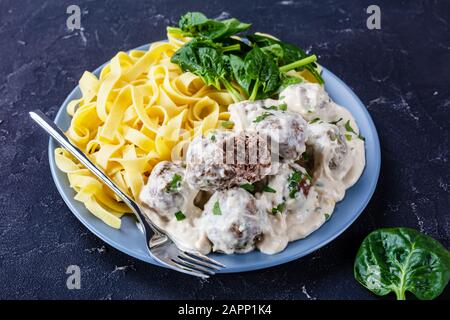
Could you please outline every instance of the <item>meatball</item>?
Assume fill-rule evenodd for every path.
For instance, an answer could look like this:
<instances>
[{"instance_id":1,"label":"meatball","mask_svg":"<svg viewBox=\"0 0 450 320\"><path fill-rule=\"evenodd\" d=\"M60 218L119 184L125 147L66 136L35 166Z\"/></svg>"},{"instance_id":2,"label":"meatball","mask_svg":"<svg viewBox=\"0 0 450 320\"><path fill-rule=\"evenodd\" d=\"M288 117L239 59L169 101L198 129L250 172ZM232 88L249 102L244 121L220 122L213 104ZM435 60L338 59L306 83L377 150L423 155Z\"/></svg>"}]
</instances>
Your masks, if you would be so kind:
<instances>
[{"instance_id":1,"label":"meatball","mask_svg":"<svg viewBox=\"0 0 450 320\"><path fill-rule=\"evenodd\" d=\"M143 204L152 209L159 215L169 219L173 218L175 213L183 210L187 202L191 200L192 194L193 192L187 184L183 182L184 174L184 169L169 161L162 161L155 166L152 171L147 183L142 190L140 194L140 200Z\"/></svg>"},{"instance_id":2,"label":"meatball","mask_svg":"<svg viewBox=\"0 0 450 320\"><path fill-rule=\"evenodd\" d=\"M239 187L215 192L206 205L202 218L202 227L210 241L212 242L214 251L220 251L229 254L235 252L244 253L253 250L256 244L262 239L263 233L263 226L268 224L265 219L266 217L256 205L256 200L252 195Z\"/></svg>"},{"instance_id":3,"label":"meatball","mask_svg":"<svg viewBox=\"0 0 450 320\"><path fill-rule=\"evenodd\" d=\"M297 114L290 112L274 112L267 116L262 120L258 122L254 122L250 128L254 128L259 133L270 136L271 140L271 146L274 153L276 148L278 148L278 152L281 157L286 160L298 160L306 148L305 143L306 137L305 130L307 123L302 117Z\"/></svg>"},{"instance_id":4,"label":"meatball","mask_svg":"<svg viewBox=\"0 0 450 320\"><path fill-rule=\"evenodd\" d=\"M307 144L312 146L313 150L314 164L314 175L317 180L317 188L318 192L327 194L336 201L340 201L344 197L346 188L352 185L362 172L362 167L354 164L357 163L364 163L364 159L360 158L362 153L360 150L364 148L363 142L359 140L353 139L348 142L337 126L326 123L309 125L309 137Z\"/></svg>"},{"instance_id":5,"label":"meatball","mask_svg":"<svg viewBox=\"0 0 450 320\"><path fill-rule=\"evenodd\" d=\"M237 133L231 132L216 134L211 134L207 137L198 137L191 142L187 153L186 162L187 166L186 173L186 181L194 188L208 191L232 187L246 183L253 183L261 179L272 171L276 163L272 163L272 156L267 138L255 132L242 131Z\"/></svg>"},{"instance_id":6,"label":"meatball","mask_svg":"<svg viewBox=\"0 0 450 320\"><path fill-rule=\"evenodd\" d=\"M300 114L284 110L288 107L281 101L267 99L251 102L247 101L231 105L229 108L230 114L230 118L235 124L235 130L254 130L263 135L270 137L271 141L272 152L277 154L285 160L297 160L305 150L305 129L307 124Z\"/></svg>"},{"instance_id":7,"label":"meatball","mask_svg":"<svg viewBox=\"0 0 450 320\"><path fill-rule=\"evenodd\" d=\"M321 110L328 111L328 106L331 101L327 93L322 85L311 83L302 83L289 86L280 93L280 97L284 97L283 100L287 105L289 110L291 110L300 114L307 120L311 120L315 117L322 113Z\"/></svg>"},{"instance_id":8,"label":"meatball","mask_svg":"<svg viewBox=\"0 0 450 320\"><path fill-rule=\"evenodd\" d=\"M325 123L320 123L316 124L311 124L308 129L310 136L307 143L312 145L314 150L314 158L320 159L323 165L327 166L329 170L336 171L347 171L348 162L345 161L348 155L348 146L345 138L336 125Z\"/></svg>"},{"instance_id":9,"label":"meatball","mask_svg":"<svg viewBox=\"0 0 450 320\"><path fill-rule=\"evenodd\" d=\"M228 109L230 114L230 119L234 124L234 130L241 131L247 129L257 117L261 115L266 111L270 111L276 108L277 110L280 103L278 100L268 99L263 100L251 101L244 101L240 102L230 105Z\"/></svg>"}]
</instances>

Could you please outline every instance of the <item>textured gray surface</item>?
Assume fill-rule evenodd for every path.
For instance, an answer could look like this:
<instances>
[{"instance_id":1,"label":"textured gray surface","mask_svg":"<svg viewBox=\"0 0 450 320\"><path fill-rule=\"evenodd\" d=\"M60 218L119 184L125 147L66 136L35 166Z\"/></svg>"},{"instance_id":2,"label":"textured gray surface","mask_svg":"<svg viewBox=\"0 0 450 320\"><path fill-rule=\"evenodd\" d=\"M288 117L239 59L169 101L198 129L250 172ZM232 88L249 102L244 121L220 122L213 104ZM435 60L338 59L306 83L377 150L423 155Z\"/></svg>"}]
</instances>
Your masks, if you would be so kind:
<instances>
[{"instance_id":1,"label":"textured gray surface","mask_svg":"<svg viewBox=\"0 0 450 320\"><path fill-rule=\"evenodd\" d=\"M375 297L356 283L352 275L352 264L359 244L370 231L383 226L407 226L416 228L434 237L450 249L450 172L449 168L450 74L450 3L446 1L376 1L382 11L382 30L372 32L366 28L366 8L372 1L141 1L44 1L0 0L0 274L0 299L35 298L152 299L185 298L370 299ZM234 16L254 23L254 29L271 33L319 54L320 62L342 78L366 104L378 129L382 148L382 172L374 197L359 219L338 239L311 255L285 265L255 272L218 276L205 282L139 262L109 247L86 230L65 206L51 179L46 151L48 139L28 118L27 112L38 108L53 116L84 70L92 70L109 59L119 50L125 50L164 38L166 25L177 23L178 16L188 10L200 10L212 16ZM82 32L70 32L65 28L66 9L69 4L78 4L82 9ZM82 290L67 290L65 269L72 264L80 265L82 275ZM450 298L448 287L441 298Z\"/></svg>"}]
</instances>

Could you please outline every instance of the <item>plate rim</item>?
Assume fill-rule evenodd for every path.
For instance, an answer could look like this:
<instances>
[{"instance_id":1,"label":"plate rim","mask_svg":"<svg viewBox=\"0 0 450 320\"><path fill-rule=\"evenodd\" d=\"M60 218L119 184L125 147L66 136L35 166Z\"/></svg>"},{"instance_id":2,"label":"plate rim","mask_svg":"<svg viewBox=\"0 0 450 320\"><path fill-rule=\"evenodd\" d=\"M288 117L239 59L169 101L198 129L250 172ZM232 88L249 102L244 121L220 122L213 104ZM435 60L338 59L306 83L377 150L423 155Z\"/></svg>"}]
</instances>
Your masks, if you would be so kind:
<instances>
[{"instance_id":1,"label":"plate rim","mask_svg":"<svg viewBox=\"0 0 450 320\"><path fill-rule=\"evenodd\" d=\"M346 90L361 108L360 108L368 122L373 140L374 151L376 158L371 160L374 161L376 176L371 181L369 192L365 194L364 201L360 202L359 206L352 218L347 221L343 227L332 233L331 236L317 243L306 250L270 261L255 262L248 266L227 268L223 269L218 273L231 273L251 271L268 268L296 260L313 252L328 244L334 240L350 227L361 214L367 206L375 191L379 180L381 165L381 150L379 138L377 130L372 118L365 105L347 84L333 73L321 65L324 72L334 79L342 88ZM96 236L111 246L120 251L139 260L159 266L164 266L149 256L143 256L102 233L86 221L72 203L77 201L65 193L57 172L58 171L53 154L54 150L57 146L56 142L50 137L48 147L49 164L52 177L59 193L72 213L84 226ZM80 85L76 85L70 92L63 101L58 110L54 120L56 121L66 109L68 102L72 100ZM151 43L128 50L146 50L151 44ZM92 73L99 73L108 61L95 69ZM367 156L366 162L365 171L367 166ZM292 241L288 245L292 245ZM321 227L314 232L318 231ZM301 241L302 239L296 240Z\"/></svg>"}]
</instances>

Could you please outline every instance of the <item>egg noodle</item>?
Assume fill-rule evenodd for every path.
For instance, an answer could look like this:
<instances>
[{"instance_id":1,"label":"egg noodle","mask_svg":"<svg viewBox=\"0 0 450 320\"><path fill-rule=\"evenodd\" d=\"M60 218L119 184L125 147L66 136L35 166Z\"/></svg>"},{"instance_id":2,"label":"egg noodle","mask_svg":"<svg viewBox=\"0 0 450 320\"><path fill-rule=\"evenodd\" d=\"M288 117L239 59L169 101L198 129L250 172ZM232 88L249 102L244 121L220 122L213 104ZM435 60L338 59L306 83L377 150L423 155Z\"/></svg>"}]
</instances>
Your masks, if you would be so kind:
<instances>
[{"instance_id":1,"label":"egg noodle","mask_svg":"<svg viewBox=\"0 0 450 320\"><path fill-rule=\"evenodd\" d=\"M188 72L183 73L177 65L170 62L171 55L189 39L174 33L168 33L168 42L158 42L151 45L148 51L133 50L128 53L120 52L102 69L99 78L89 72L84 72L79 82L82 95L80 99L72 100L67 106L67 112L72 118L70 126L66 133L70 140L77 146L125 192L133 199L137 199L152 169L159 161L183 159L186 148L193 138L219 126L222 121L228 120L227 106L233 103L231 95L225 91L219 91L210 86L206 86L198 76ZM109 188L104 185L66 150L58 147L54 152L56 163L59 169L67 174L70 185L76 192L75 199L82 202L90 212L110 226L119 229L121 225L121 217L130 210Z\"/></svg>"}]
</instances>

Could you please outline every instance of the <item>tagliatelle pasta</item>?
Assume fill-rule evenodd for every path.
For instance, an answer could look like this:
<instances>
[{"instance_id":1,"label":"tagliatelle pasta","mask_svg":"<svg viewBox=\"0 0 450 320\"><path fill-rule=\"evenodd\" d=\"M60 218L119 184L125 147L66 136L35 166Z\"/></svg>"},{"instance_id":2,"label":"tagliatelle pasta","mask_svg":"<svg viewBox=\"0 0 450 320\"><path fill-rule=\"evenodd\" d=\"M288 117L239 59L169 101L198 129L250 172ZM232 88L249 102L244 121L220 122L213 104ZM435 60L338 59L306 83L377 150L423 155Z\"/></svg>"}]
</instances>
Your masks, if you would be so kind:
<instances>
[{"instance_id":1,"label":"tagliatelle pasta","mask_svg":"<svg viewBox=\"0 0 450 320\"><path fill-rule=\"evenodd\" d=\"M72 142L76 145L124 191L133 199L137 198L153 167L160 161L182 159L187 146L192 138L217 127L221 121L228 120L227 106L233 102L229 93L206 86L200 78L191 73L183 73L178 66L170 62L170 58L187 39L169 33L167 42L152 43L148 51L134 50L128 53L120 52L102 70L99 78L89 72L85 72L79 81L82 97L69 103L66 110L72 118L70 126L66 133ZM59 169L66 173L71 186L76 192L75 199L84 203L87 209L111 227L120 228L122 216L131 210L67 151L58 147L54 153L56 163Z\"/></svg>"}]
</instances>

